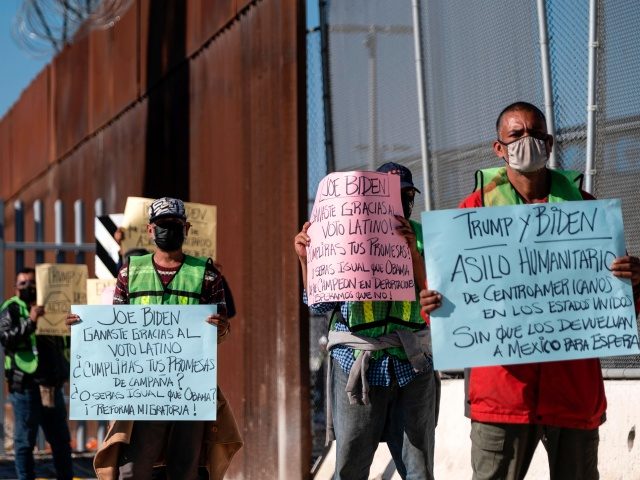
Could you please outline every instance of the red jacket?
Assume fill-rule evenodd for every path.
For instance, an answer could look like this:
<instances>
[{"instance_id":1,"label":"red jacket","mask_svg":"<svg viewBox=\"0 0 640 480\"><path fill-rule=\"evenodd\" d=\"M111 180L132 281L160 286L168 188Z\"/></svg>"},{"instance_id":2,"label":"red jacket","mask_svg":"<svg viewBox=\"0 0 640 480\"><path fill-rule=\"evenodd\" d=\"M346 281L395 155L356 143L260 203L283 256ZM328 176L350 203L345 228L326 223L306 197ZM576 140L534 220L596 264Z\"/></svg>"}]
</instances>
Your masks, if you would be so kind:
<instances>
[{"instance_id":1,"label":"red jacket","mask_svg":"<svg viewBox=\"0 0 640 480\"><path fill-rule=\"evenodd\" d=\"M603 380L599 358L567 361L471 368L468 382L467 405L470 409L471 420L490 423L532 423L582 429L595 429L605 420L606 402ZM458 207L462 208L477 208L482 206L480 192L476 191L465 199ZM583 199L594 199L589 193L583 192Z\"/></svg>"}]
</instances>

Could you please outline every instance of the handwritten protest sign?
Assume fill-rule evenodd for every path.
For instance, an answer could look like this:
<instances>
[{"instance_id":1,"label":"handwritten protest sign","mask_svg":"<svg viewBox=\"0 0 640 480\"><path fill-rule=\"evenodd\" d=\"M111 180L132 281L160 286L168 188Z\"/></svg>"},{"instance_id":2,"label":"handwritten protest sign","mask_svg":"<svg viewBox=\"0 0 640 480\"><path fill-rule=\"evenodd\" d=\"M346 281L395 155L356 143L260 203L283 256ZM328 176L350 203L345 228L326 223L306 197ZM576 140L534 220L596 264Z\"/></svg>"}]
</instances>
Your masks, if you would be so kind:
<instances>
[{"instance_id":1,"label":"handwritten protest sign","mask_svg":"<svg viewBox=\"0 0 640 480\"><path fill-rule=\"evenodd\" d=\"M451 369L474 366L500 365L636 354L640 352L631 282L614 277L609 269L614 258L625 254L622 216L619 199L423 212L426 264L429 287L443 293L443 305L431 314L435 369Z\"/></svg>"},{"instance_id":2,"label":"handwritten protest sign","mask_svg":"<svg viewBox=\"0 0 640 480\"><path fill-rule=\"evenodd\" d=\"M216 408L217 328L205 322L206 316L216 312L216 305L146 305L79 306L73 304L72 311L80 316L82 322L71 327L70 412L70 419L206 420L216 420Z\"/></svg>"},{"instance_id":3,"label":"handwritten protest sign","mask_svg":"<svg viewBox=\"0 0 640 480\"><path fill-rule=\"evenodd\" d=\"M112 304L113 296L115 290L116 280L115 278L110 278L106 279L87 279L87 305L108 305Z\"/></svg>"},{"instance_id":4,"label":"handwritten protest sign","mask_svg":"<svg viewBox=\"0 0 640 480\"><path fill-rule=\"evenodd\" d=\"M86 289L86 281L88 274L87 265L63 264L36 264L37 305L44 305L45 314L37 321L37 334L64 336L69 334L65 320L72 304L82 304L86 303L87 294Z\"/></svg>"},{"instance_id":5,"label":"handwritten protest sign","mask_svg":"<svg viewBox=\"0 0 640 480\"><path fill-rule=\"evenodd\" d=\"M191 223L191 227L183 245L183 251L190 255L198 257L208 257L216 259L216 227L217 211L216 206L197 203L185 202L187 220ZM153 199L138 197L128 197L125 207L123 225L125 232L125 237L122 242L123 252L136 248L144 248L150 251L155 251L156 247L153 241L149 239L147 234L148 214L148 209Z\"/></svg>"},{"instance_id":6,"label":"handwritten protest sign","mask_svg":"<svg viewBox=\"0 0 640 480\"><path fill-rule=\"evenodd\" d=\"M310 220L312 226L307 230L312 242L307 250L308 275L307 280L307 292L310 304L329 301L400 300L415 300L415 288L411 255L406 239L394 232L398 223L393 214L403 215L400 197L400 179L397 175L372 172L344 172L329 174L320 182Z\"/></svg>"}]
</instances>

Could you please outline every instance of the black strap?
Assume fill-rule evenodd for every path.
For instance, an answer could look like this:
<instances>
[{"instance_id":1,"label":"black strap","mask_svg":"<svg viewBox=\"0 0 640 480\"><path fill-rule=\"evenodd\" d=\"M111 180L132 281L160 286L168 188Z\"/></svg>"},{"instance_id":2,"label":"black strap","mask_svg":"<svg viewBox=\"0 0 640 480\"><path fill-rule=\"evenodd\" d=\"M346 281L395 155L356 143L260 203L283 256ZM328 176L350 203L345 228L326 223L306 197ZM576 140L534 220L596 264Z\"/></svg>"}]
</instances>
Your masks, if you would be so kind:
<instances>
[{"instance_id":1,"label":"black strap","mask_svg":"<svg viewBox=\"0 0 640 480\"><path fill-rule=\"evenodd\" d=\"M166 288L164 292L154 291L153 290L147 291L129 292L129 298L135 298L145 296L156 296L161 297L165 294L174 294L180 296L199 299L201 294L192 292L177 290Z\"/></svg>"}]
</instances>

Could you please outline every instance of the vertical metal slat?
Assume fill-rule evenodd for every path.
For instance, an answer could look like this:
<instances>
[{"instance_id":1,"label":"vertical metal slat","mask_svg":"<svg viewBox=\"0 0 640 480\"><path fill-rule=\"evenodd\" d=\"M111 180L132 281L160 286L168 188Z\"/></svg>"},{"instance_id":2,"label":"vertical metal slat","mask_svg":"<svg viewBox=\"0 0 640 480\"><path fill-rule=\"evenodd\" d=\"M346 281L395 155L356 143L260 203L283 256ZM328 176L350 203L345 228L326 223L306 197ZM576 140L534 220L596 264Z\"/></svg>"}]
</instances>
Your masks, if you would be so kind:
<instances>
[{"instance_id":1,"label":"vertical metal slat","mask_svg":"<svg viewBox=\"0 0 640 480\"><path fill-rule=\"evenodd\" d=\"M15 242L22 242L25 240L24 235L24 203L20 200L16 200L14 204ZM15 275L24 268L24 250L17 249L15 252Z\"/></svg>"},{"instance_id":2,"label":"vertical metal slat","mask_svg":"<svg viewBox=\"0 0 640 480\"><path fill-rule=\"evenodd\" d=\"M34 202L33 206L34 220L34 224L35 242L44 242L44 215L42 201L38 199ZM44 250L35 250L35 263L38 264L44 263Z\"/></svg>"},{"instance_id":3,"label":"vertical metal slat","mask_svg":"<svg viewBox=\"0 0 640 480\"><path fill-rule=\"evenodd\" d=\"M62 201L59 199L54 202L54 208L55 242L59 244L64 242L64 209ZM66 259L65 252L59 249L56 253L56 263L65 263Z\"/></svg>"}]
</instances>

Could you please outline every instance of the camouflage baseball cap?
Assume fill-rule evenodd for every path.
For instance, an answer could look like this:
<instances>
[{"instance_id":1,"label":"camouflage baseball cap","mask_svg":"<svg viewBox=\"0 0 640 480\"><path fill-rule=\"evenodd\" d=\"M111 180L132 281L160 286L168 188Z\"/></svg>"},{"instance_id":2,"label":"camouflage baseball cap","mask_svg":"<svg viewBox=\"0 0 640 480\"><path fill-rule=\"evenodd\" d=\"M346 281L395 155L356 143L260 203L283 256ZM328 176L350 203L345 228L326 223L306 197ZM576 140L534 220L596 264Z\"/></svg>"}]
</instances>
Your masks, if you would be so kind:
<instances>
[{"instance_id":1,"label":"camouflage baseball cap","mask_svg":"<svg viewBox=\"0 0 640 480\"><path fill-rule=\"evenodd\" d=\"M164 197L153 201L149 207L149 223L152 223L158 219L162 218L171 217L186 220L186 216L184 204L182 200L168 197Z\"/></svg>"}]
</instances>

